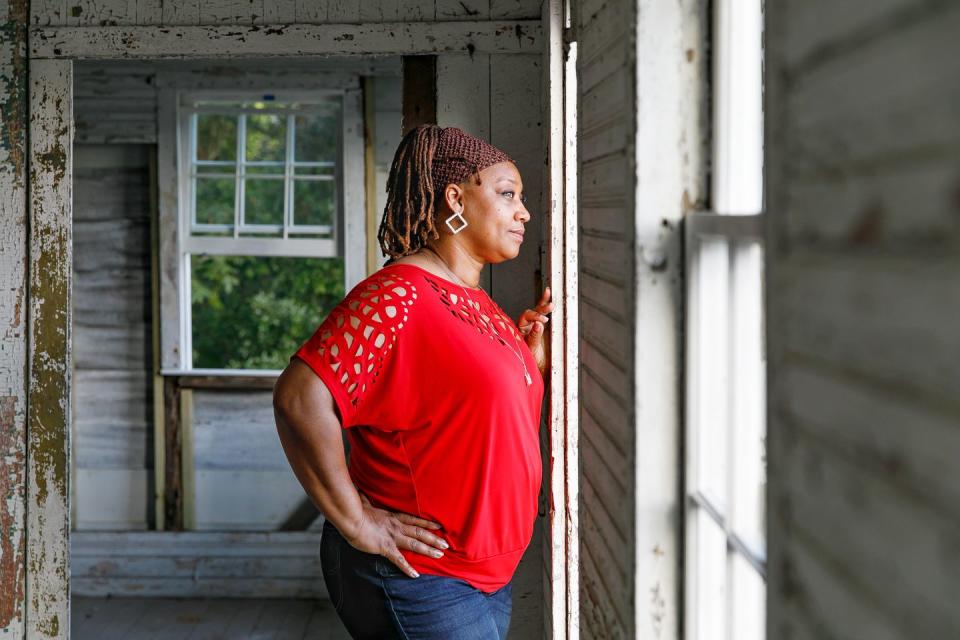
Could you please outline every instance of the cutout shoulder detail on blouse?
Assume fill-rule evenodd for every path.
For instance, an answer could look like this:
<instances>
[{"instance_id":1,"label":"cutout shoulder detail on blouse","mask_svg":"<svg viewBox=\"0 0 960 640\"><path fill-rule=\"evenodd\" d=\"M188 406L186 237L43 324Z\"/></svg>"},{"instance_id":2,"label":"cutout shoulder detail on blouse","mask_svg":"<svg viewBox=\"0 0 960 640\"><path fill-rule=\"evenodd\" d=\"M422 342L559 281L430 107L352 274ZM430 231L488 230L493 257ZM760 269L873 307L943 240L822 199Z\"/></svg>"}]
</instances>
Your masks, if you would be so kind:
<instances>
[{"instance_id":1,"label":"cutout shoulder detail on blouse","mask_svg":"<svg viewBox=\"0 0 960 640\"><path fill-rule=\"evenodd\" d=\"M354 289L330 314L321 328L317 354L334 375L348 396L351 404L355 407L361 398L377 380L383 368L385 360L393 348L399 334L407 323L409 311L418 296L416 286L406 278L393 274L374 274L362 285Z\"/></svg>"}]
</instances>

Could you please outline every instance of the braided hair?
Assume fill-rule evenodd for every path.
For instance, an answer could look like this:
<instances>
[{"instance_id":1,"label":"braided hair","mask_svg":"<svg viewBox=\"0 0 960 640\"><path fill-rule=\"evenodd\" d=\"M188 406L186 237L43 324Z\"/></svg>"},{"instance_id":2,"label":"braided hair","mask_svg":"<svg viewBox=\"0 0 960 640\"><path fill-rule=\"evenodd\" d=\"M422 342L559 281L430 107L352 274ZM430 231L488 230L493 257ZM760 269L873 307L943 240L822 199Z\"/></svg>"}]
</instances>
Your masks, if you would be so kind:
<instances>
[{"instance_id":1,"label":"braided hair","mask_svg":"<svg viewBox=\"0 0 960 640\"><path fill-rule=\"evenodd\" d=\"M384 254L396 258L412 253L427 244L428 238L439 238L435 223L435 195L431 172L431 168L441 128L435 125L421 125L410 130L403 138L395 154L387 181L387 201L378 233L378 240Z\"/></svg>"},{"instance_id":2,"label":"braided hair","mask_svg":"<svg viewBox=\"0 0 960 640\"><path fill-rule=\"evenodd\" d=\"M438 219L443 188L450 184L461 184L473 174L480 185L479 171L490 164L513 160L497 148L454 127L443 128L434 124L424 124L411 129L403 138L395 154L387 181L387 201L378 233L378 239L382 252L394 259L413 253L427 245L429 240L439 238Z\"/></svg>"}]
</instances>

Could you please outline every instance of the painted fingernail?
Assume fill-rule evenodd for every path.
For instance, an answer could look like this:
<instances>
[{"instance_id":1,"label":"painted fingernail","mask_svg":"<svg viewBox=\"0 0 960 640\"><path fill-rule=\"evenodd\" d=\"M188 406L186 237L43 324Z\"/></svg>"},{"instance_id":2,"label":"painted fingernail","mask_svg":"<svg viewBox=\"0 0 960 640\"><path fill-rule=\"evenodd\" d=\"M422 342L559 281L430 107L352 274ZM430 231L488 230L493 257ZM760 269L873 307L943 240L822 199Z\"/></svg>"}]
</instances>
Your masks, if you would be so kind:
<instances>
[{"instance_id":1,"label":"painted fingernail","mask_svg":"<svg viewBox=\"0 0 960 640\"><path fill-rule=\"evenodd\" d=\"M413 573L413 577L416 578L420 577L420 574L414 570Z\"/></svg>"},{"instance_id":2,"label":"painted fingernail","mask_svg":"<svg viewBox=\"0 0 960 640\"><path fill-rule=\"evenodd\" d=\"M438 550L436 550L433 552L433 556L437 558L441 557L444 555L442 551Z\"/></svg>"},{"instance_id":3,"label":"painted fingernail","mask_svg":"<svg viewBox=\"0 0 960 640\"><path fill-rule=\"evenodd\" d=\"M449 548L449 544L445 541L441 540L440 542L440 546L444 549L448 549Z\"/></svg>"}]
</instances>

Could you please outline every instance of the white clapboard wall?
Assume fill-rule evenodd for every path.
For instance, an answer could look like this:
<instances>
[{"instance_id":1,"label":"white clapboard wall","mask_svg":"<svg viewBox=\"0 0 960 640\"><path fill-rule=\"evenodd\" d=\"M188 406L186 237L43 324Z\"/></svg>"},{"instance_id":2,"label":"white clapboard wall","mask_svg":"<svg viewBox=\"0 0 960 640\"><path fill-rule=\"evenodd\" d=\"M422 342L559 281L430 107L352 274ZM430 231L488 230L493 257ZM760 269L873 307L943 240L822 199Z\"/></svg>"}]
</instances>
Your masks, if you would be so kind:
<instances>
[{"instance_id":1,"label":"white clapboard wall","mask_svg":"<svg viewBox=\"0 0 960 640\"><path fill-rule=\"evenodd\" d=\"M153 465L152 436L150 261L149 145L118 145L76 145L74 168L74 216L73 343L74 363L73 475L74 483L73 528L79 530L143 530L149 528L152 499L149 486Z\"/></svg>"},{"instance_id":2,"label":"white clapboard wall","mask_svg":"<svg viewBox=\"0 0 960 640\"><path fill-rule=\"evenodd\" d=\"M769 638L960 638L958 551L960 547L960 479L956 473L960 450L960 198L960 38L960 3L920 1L838 3L825 0L790 0L767 4L767 102L769 395Z\"/></svg>"},{"instance_id":3,"label":"white clapboard wall","mask_svg":"<svg viewBox=\"0 0 960 640\"><path fill-rule=\"evenodd\" d=\"M573 36L577 43L579 252L580 462L580 633L585 638L678 638L680 633L680 494L682 306L682 218L706 199L706 34L707 14L704 4L691 0L666 3L655 0L619 1L575 3Z\"/></svg>"}]
</instances>

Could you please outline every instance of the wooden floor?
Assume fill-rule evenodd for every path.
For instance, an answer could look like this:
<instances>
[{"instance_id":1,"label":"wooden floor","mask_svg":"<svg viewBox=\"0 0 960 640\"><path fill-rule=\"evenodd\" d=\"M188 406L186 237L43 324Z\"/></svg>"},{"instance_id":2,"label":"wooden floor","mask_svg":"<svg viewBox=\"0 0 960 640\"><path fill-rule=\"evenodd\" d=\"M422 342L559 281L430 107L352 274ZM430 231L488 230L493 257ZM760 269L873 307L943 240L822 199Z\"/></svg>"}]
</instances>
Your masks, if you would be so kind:
<instances>
[{"instance_id":1,"label":"wooden floor","mask_svg":"<svg viewBox=\"0 0 960 640\"><path fill-rule=\"evenodd\" d=\"M163 598L104 598L74 597L72 601L71 622L71 639L76 640L175 640L301 640L351 640L328 600L275 600Z\"/></svg>"}]
</instances>

